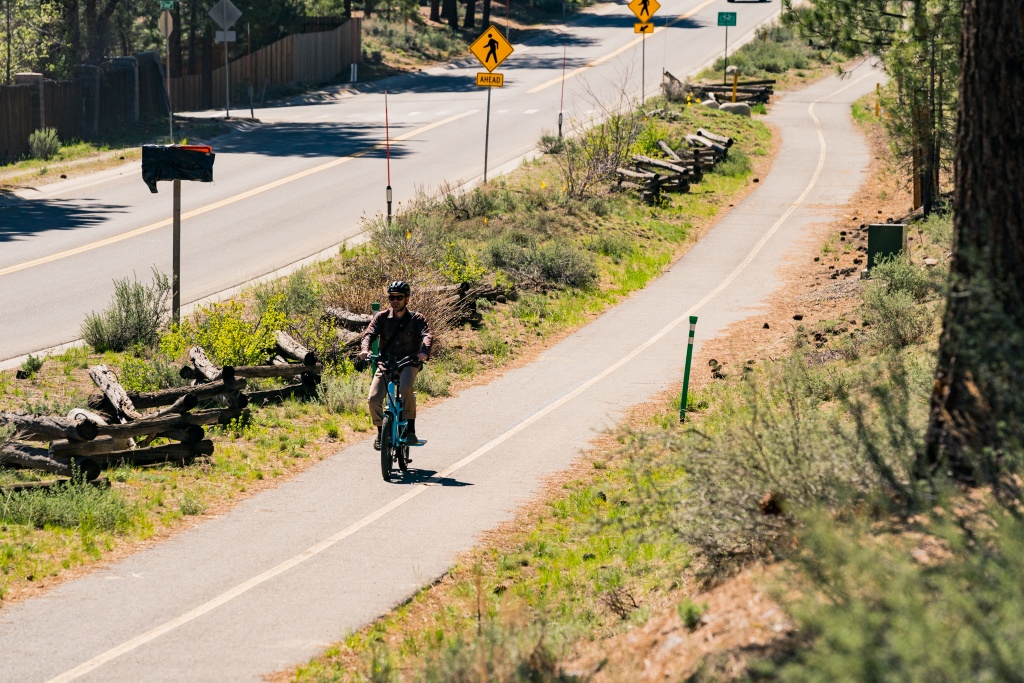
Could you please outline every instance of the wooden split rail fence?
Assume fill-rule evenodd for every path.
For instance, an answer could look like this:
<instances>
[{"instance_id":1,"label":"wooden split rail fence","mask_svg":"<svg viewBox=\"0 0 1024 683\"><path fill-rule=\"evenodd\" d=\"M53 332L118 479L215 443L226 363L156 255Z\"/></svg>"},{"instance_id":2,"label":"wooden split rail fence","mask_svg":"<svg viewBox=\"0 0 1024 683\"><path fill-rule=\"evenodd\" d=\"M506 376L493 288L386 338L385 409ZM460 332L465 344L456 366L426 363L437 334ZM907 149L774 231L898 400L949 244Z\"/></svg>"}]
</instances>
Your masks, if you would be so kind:
<instances>
[{"instance_id":1,"label":"wooden split rail fence","mask_svg":"<svg viewBox=\"0 0 1024 683\"><path fill-rule=\"evenodd\" d=\"M178 374L192 384L150 392L127 392L113 372L103 364L89 368L89 375L100 391L88 398L88 408L75 408L64 417L0 412L0 425L12 426L15 432L12 442L0 444L0 466L35 470L96 482L104 469L121 464L145 467L170 464L185 465L213 454L214 444L203 427L247 417L250 409L293 396L308 397L315 395L324 367L317 355L284 332L277 332L275 347L266 364L251 366L216 366L201 346L189 349L189 362ZM439 299L456 324L479 324L482 318L476 307L477 300L503 301L516 295L506 290L487 286L471 287L465 284L422 289ZM336 335L343 354L353 358L359 351L360 339L372 316L329 307L324 314L337 325ZM248 380L263 378L291 380L285 387L257 390L248 389ZM52 482L11 485L7 490L49 486ZM33 446L32 442L49 442L48 447ZM158 438L168 443L150 445Z\"/></svg>"},{"instance_id":2,"label":"wooden split rail fence","mask_svg":"<svg viewBox=\"0 0 1024 683\"><path fill-rule=\"evenodd\" d=\"M675 149L663 140L658 141L658 146L665 155L665 160L637 154L632 156L633 168L617 168L617 186L621 189L630 189L639 192L641 200L650 204L657 204L664 192L688 192L691 184L702 181L704 172L726 157L733 143L732 139L701 129L694 135L687 135L684 139L685 146Z\"/></svg>"},{"instance_id":3,"label":"wooden split rail fence","mask_svg":"<svg viewBox=\"0 0 1024 683\"><path fill-rule=\"evenodd\" d=\"M738 82L736 88L736 102L767 104L774 92L775 80L752 80ZM699 100L713 99L718 102L732 102L733 90L733 84L709 83L700 83L690 86L692 95Z\"/></svg>"}]
</instances>

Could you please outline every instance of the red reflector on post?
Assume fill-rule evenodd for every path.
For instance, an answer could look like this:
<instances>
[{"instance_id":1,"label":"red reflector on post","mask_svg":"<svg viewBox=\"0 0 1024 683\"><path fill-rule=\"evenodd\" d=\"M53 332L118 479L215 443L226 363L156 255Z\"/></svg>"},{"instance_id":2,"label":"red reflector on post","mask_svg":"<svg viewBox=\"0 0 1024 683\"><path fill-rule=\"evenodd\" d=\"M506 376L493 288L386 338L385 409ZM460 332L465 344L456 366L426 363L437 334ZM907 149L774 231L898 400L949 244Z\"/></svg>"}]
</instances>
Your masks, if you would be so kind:
<instances>
[{"instance_id":1,"label":"red reflector on post","mask_svg":"<svg viewBox=\"0 0 1024 683\"><path fill-rule=\"evenodd\" d=\"M212 147L207 145L175 145L176 148L192 151L203 153L212 153Z\"/></svg>"}]
</instances>

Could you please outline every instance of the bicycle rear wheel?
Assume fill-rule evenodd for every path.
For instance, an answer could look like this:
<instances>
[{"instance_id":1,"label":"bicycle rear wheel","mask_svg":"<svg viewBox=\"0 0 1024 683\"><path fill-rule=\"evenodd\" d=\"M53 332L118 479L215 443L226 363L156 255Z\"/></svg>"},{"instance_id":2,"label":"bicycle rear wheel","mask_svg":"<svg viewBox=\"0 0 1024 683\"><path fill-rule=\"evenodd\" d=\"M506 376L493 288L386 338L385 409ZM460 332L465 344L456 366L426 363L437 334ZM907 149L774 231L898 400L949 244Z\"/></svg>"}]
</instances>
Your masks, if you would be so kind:
<instances>
[{"instance_id":1,"label":"bicycle rear wheel","mask_svg":"<svg viewBox=\"0 0 1024 683\"><path fill-rule=\"evenodd\" d=\"M393 444L392 435L393 415L388 411L384 416L381 437L380 463L382 476L385 481L390 481L393 452L395 445Z\"/></svg>"}]
</instances>

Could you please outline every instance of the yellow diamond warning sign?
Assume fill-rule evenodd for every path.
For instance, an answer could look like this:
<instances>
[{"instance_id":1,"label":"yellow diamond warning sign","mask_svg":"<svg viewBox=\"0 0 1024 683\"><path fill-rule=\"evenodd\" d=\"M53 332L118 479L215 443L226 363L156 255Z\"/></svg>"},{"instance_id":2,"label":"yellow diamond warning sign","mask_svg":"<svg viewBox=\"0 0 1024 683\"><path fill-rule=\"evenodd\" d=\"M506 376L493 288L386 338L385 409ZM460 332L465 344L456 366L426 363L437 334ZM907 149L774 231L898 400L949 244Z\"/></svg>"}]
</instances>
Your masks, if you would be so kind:
<instances>
[{"instance_id":1,"label":"yellow diamond warning sign","mask_svg":"<svg viewBox=\"0 0 1024 683\"><path fill-rule=\"evenodd\" d=\"M514 51L513 47L496 26L492 25L483 32L479 38L470 45L470 49L488 71L492 71Z\"/></svg>"},{"instance_id":2,"label":"yellow diamond warning sign","mask_svg":"<svg viewBox=\"0 0 1024 683\"><path fill-rule=\"evenodd\" d=\"M654 25L651 23L635 23L634 26L634 33L653 33L654 29Z\"/></svg>"},{"instance_id":3,"label":"yellow diamond warning sign","mask_svg":"<svg viewBox=\"0 0 1024 683\"><path fill-rule=\"evenodd\" d=\"M476 85L479 87L503 87L503 74L499 73L477 73L476 78Z\"/></svg>"},{"instance_id":4,"label":"yellow diamond warning sign","mask_svg":"<svg viewBox=\"0 0 1024 683\"><path fill-rule=\"evenodd\" d=\"M641 22L647 22L658 10L661 6L658 0L631 0L628 5Z\"/></svg>"}]
</instances>

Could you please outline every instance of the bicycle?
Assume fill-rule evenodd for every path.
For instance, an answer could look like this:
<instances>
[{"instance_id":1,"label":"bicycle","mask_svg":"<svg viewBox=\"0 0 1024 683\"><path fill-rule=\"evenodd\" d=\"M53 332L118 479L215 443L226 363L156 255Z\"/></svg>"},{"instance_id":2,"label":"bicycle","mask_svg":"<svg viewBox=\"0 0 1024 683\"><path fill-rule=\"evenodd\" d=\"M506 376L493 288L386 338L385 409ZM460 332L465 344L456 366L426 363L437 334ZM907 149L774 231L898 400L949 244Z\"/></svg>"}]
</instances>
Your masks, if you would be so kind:
<instances>
[{"instance_id":1,"label":"bicycle","mask_svg":"<svg viewBox=\"0 0 1024 683\"><path fill-rule=\"evenodd\" d=\"M377 363L387 381L387 390L381 435L380 463L382 476L385 481L390 481L395 463L402 472L406 472L411 461L409 454L409 446L423 446L427 441L421 440L414 444L406 443L407 420L402 419L402 403L398 391L401 373L404 368L422 364L417 357L411 356L398 360L391 358L382 358L378 356L371 356L369 360Z\"/></svg>"}]
</instances>

